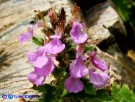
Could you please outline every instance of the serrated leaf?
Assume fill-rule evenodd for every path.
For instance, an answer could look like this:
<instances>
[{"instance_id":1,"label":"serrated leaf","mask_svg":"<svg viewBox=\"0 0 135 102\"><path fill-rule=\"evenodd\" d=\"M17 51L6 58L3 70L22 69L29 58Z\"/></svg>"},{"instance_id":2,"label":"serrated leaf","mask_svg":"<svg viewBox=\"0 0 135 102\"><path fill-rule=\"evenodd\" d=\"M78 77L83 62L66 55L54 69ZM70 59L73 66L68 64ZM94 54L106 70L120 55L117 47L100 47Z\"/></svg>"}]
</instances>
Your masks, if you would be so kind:
<instances>
[{"instance_id":1,"label":"serrated leaf","mask_svg":"<svg viewBox=\"0 0 135 102\"><path fill-rule=\"evenodd\" d=\"M135 96L132 91L132 90L129 89L128 85L122 85L124 86L117 85L113 84L115 85L112 85L112 90L111 88L112 93L111 93L115 100L119 102L127 102L125 101L129 100L129 102L135 102Z\"/></svg>"},{"instance_id":2,"label":"serrated leaf","mask_svg":"<svg viewBox=\"0 0 135 102\"><path fill-rule=\"evenodd\" d=\"M80 92L76 94L77 93L69 93L64 96L64 99L67 100L74 100L72 101L74 102L74 101L77 102L81 100L85 100L87 102L86 100L90 100L91 98L91 96L85 93L84 89L83 91Z\"/></svg>"},{"instance_id":3,"label":"serrated leaf","mask_svg":"<svg viewBox=\"0 0 135 102\"><path fill-rule=\"evenodd\" d=\"M96 93L97 93L96 98L96 100L101 100L101 102L116 102L114 101L113 101L113 97L109 95L108 91L104 89L98 89Z\"/></svg>"},{"instance_id":4,"label":"serrated leaf","mask_svg":"<svg viewBox=\"0 0 135 102\"><path fill-rule=\"evenodd\" d=\"M56 98L54 99L58 101L56 102L64 102L62 101L63 99L63 95L66 95L66 91L63 90L65 90L64 85L65 79L68 77L66 75L64 76L63 77L61 80L60 79L57 85L56 89L53 93L53 96Z\"/></svg>"},{"instance_id":5,"label":"serrated leaf","mask_svg":"<svg viewBox=\"0 0 135 102\"><path fill-rule=\"evenodd\" d=\"M56 87L49 84L46 84L42 86L37 86L39 87L36 86L33 88L43 93L39 99L39 102L54 102L55 99L54 98L53 94L56 89Z\"/></svg>"},{"instance_id":6,"label":"serrated leaf","mask_svg":"<svg viewBox=\"0 0 135 102\"><path fill-rule=\"evenodd\" d=\"M40 41L42 40L34 36L32 38L33 43L37 44L35 45L43 46L44 45L42 41Z\"/></svg>"},{"instance_id":7,"label":"serrated leaf","mask_svg":"<svg viewBox=\"0 0 135 102\"><path fill-rule=\"evenodd\" d=\"M38 91L41 92L45 92L49 90L51 88L53 91L56 87L49 84L45 84L41 86L33 86L33 89Z\"/></svg>"},{"instance_id":8,"label":"serrated leaf","mask_svg":"<svg viewBox=\"0 0 135 102\"><path fill-rule=\"evenodd\" d=\"M93 86L89 81L88 79L84 78L80 80L83 82L85 92L90 95L96 95L96 90Z\"/></svg>"}]
</instances>

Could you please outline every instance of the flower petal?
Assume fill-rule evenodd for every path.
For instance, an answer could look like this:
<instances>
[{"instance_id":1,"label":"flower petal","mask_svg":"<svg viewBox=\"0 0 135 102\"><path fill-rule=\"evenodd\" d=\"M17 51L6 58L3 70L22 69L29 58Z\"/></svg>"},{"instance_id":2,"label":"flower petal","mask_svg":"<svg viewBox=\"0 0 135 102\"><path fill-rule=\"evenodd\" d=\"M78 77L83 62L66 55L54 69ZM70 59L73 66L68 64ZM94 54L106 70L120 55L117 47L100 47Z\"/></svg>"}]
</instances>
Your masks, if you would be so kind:
<instances>
[{"instance_id":1,"label":"flower petal","mask_svg":"<svg viewBox=\"0 0 135 102\"><path fill-rule=\"evenodd\" d=\"M91 56L91 61L93 65L103 71L104 71L108 69L107 63L102 59L96 57L96 53L97 52L93 51L89 53L90 58Z\"/></svg>"},{"instance_id":2,"label":"flower petal","mask_svg":"<svg viewBox=\"0 0 135 102\"><path fill-rule=\"evenodd\" d=\"M32 52L28 53L27 57L28 57L29 62L33 64L33 66L40 68L41 68L46 65L47 61L48 63L48 58L45 52L44 51L43 46L42 48L38 48L36 52Z\"/></svg>"},{"instance_id":3,"label":"flower petal","mask_svg":"<svg viewBox=\"0 0 135 102\"><path fill-rule=\"evenodd\" d=\"M108 67L105 61L101 59L100 59L95 56L95 57L92 58L92 64L96 67L103 71L107 70L108 68Z\"/></svg>"},{"instance_id":4,"label":"flower petal","mask_svg":"<svg viewBox=\"0 0 135 102\"><path fill-rule=\"evenodd\" d=\"M90 82L93 83L94 87L97 88L101 88L105 86L108 82L109 80L109 76L105 73L104 72L96 73L94 69L90 69Z\"/></svg>"},{"instance_id":5,"label":"flower petal","mask_svg":"<svg viewBox=\"0 0 135 102\"><path fill-rule=\"evenodd\" d=\"M73 24L72 28L70 32L70 35L74 43L78 44L82 44L86 41L88 37L86 36L88 35L82 32L83 25L80 23L74 21Z\"/></svg>"},{"instance_id":6,"label":"flower petal","mask_svg":"<svg viewBox=\"0 0 135 102\"><path fill-rule=\"evenodd\" d=\"M46 76L50 74L50 72L51 74L54 69L54 65L52 60L50 59L49 59L47 64L44 66L42 67L44 68L39 68L35 67L35 71L38 75L42 76Z\"/></svg>"},{"instance_id":7,"label":"flower petal","mask_svg":"<svg viewBox=\"0 0 135 102\"><path fill-rule=\"evenodd\" d=\"M84 64L82 57L80 57L76 58L70 65L70 69L69 67L70 73L71 75L77 78L80 78L84 76L88 73L88 69Z\"/></svg>"},{"instance_id":8,"label":"flower petal","mask_svg":"<svg viewBox=\"0 0 135 102\"><path fill-rule=\"evenodd\" d=\"M19 39L19 43L22 43L28 41L33 37L33 33L31 32L25 32L21 34L20 33Z\"/></svg>"},{"instance_id":9,"label":"flower petal","mask_svg":"<svg viewBox=\"0 0 135 102\"><path fill-rule=\"evenodd\" d=\"M45 78L47 77L41 76L35 81L35 85L38 86L42 86L44 81L45 81Z\"/></svg>"},{"instance_id":10,"label":"flower petal","mask_svg":"<svg viewBox=\"0 0 135 102\"><path fill-rule=\"evenodd\" d=\"M51 42L45 45L46 46L46 50L48 53L57 54L64 50L65 46L65 44L61 44L63 43L59 40L61 39L55 38L51 41Z\"/></svg>"},{"instance_id":11,"label":"flower petal","mask_svg":"<svg viewBox=\"0 0 135 102\"><path fill-rule=\"evenodd\" d=\"M28 74L28 78L30 82L34 83L38 76L35 72L32 72Z\"/></svg>"},{"instance_id":12,"label":"flower petal","mask_svg":"<svg viewBox=\"0 0 135 102\"><path fill-rule=\"evenodd\" d=\"M45 77L44 76L40 76L35 73L37 72L32 71L34 72L29 73L28 76L28 80L34 84L38 86L41 85L43 85L43 83L45 79Z\"/></svg>"},{"instance_id":13,"label":"flower petal","mask_svg":"<svg viewBox=\"0 0 135 102\"><path fill-rule=\"evenodd\" d=\"M77 50L76 54L76 58L80 57L84 60L86 60L86 57L84 55L84 49L82 45L77 45L76 48L76 52Z\"/></svg>"},{"instance_id":14,"label":"flower petal","mask_svg":"<svg viewBox=\"0 0 135 102\"><path fill-rule=\"evenodd\" d=\"M34 25L30 24L28 28L28 32L23 32L25 33L20 34L19 38L19 42L22 43L30 40L31 38L32 40L33 34L33 30L37 27Z\"/></svg>"},{"instance_id":15,"label":"flower petal","mask_svg":"<svg viewBox=\"0 0 135 102\"><path fill-rule=\"evenodd\" d=\"M69 76L65 81L64 86L70 93L73 92L73 93L77 93L83 90L83 84L80 80L79 78L75 78L71 76Z\"/></svg>"}]
</instances>

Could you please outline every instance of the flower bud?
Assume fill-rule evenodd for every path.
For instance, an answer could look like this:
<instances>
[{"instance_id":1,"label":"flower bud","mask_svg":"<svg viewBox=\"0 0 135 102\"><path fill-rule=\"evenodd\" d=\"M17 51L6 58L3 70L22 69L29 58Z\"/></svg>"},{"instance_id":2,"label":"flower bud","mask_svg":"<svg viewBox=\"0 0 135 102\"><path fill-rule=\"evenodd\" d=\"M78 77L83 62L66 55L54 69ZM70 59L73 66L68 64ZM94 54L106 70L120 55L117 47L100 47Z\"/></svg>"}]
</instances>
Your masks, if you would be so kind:
<instances>
[{"instance_id":1,"label":"flower bud","mask_svg":"<svg viewBox=\"0 0 135 102\"><path fill-rule=\"evenodd\" d=\"M51 9L48 13L48 15L51 21L56 21L56 17L57 17L55 12L52 10Z\"/></svg>"},{"instance_id":2,"label":"flower bud","mask_svg":"<svg viewBox=\"0 0 135 102\"><path fill-rule=\"evenodd\" d=\"M91 84L92 82L95 88L101 88L105 86L107 84L109 80L109 76L105 73L101 71L99 73L95 73L97 72L93 69L90 69L89 73L90 75L90 79L89 77Z\"/></svg>"}]
</instances>

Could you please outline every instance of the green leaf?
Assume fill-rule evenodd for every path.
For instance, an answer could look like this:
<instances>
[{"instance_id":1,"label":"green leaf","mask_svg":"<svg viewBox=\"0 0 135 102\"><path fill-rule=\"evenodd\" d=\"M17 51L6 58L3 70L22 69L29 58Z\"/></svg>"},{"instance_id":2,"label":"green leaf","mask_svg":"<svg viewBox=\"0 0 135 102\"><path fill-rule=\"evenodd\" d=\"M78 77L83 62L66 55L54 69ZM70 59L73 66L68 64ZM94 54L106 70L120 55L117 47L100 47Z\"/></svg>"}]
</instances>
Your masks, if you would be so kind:
<instances>
[{"instance_id":1,"label":"green leaf","mask_svg":"<svg viewBox=\"0 0 135 102\"><path fill-rule=\"evenodd\" d=\"M55 93L53 93L56 99L60 98L63 92L64 88L64 81L66 80L61 80L61 82L59 82L58 86L57 84L57 89L53 92Z\"/></svg>"},{"instance_id":2,"label":"green leaf","mask_svg":"<svg viewBox=\"0 0 135 102\"><path fill-rule=\"evenodd\" d=\"M61 100L63 96L64 95L65 95L64 89L65 91L64 84L65 80L67 77L67 73L64 72L60 79L58 78L57 77L57 82L56 86L57 84L56 89L53 93L53 97L54 96L57 101L58 99L58 102L60 101L61 102Z\"/></svg>"},{"instance_id":3,"label":"green leaf","mask_svg":"<svg viewBox=\"0 0 135 102\"><path fill-rule=\"evenodd\" d=\"M37 86L35 85L34 84L33 89L38 91L41 92L45 92L46 90L47 85L45 84L41 86Z\"/></svg>"},{"instance_id":4,"label":"green leaf","mask_svg":"<svg viewBox=\"0 0 135 102\"><path fill-rule=\"evenodd\" d=\"M91 100L92 97L90 95L86 94L84 90L80 92L76 94L77 93L69 93L64 96L64 100L73 100L73 102L80 102L80 100L85 100L87 102L87 100ZM91 102L93 102L92 100Z\"/></svg>"},{"instance_id":5,"label":"green leaf","mask_svg":"<svg viewBox=\"0 0 135 102\"><path fill-rule=\"evenodd\" d=\"M47 91L49 91L50 88L52 88L52 90L56 88L56 87L49 84L45 84L41 86L35 86L34 84L33 89L39 91L39 92L43 92L43 93Z\"/></svg>"},{"instance_id":6,"label":"green leaf","mask_svg":"<svg viewBox=\"0 0 135 102\"><path fill-rule=\"evenodd\" d=\"M88 46L90 47L86 47L86 52L90 52L95 48L92 46Z\"/></svg>"},{"instance_id":7,"label":"green leaf","mask_svg":"<svg viewBox=\"0 0 135 102\"><path fill-rule=\"evenodd\" d=\"M35 86L33 87L34 89L39 91L43 93L40 97L39 100L39 102L54 102L55 99L53 94L56 89L56 87L49 84L45 84L42 86L37 86L39 87Z\"/></svg>"},{"instance_id":8,"label":"green leaf","mask_svg":"<svg viewBox=\"0 0 135 102\"><path fill-rule=\"evenodd\" d=\"M65 89L64 89L62 94L61 97L62 97L68 94L68 91Z\"/></svg>"},{"instance_id":9,"label":"green leaf","mask_svg":"<svg viewBox=\"0 0 135 102\"><path fill-rule=\"evenodd\" d=\"M113 92L111 93L115 100L119 102L127 102L127 100L130 102L135 102L135 94L133 94L133 91L129 89L128 85L125 85L125 84L122 86L113 84L112 87L111 91Z\"/></svg>"},{"instance_id":10,"label":"green leaf","mask_svg":"<svg viewBox=\"0 0 135 102\"><path fill-rule=\"evenodd\" d=\"M89 81L88 79L84 78L80 80L83 82L85 92L90 95L96 95L96 90L93 86Z\"/></svg>"},{"instance_id":11,"label":"green leaf","mask_svg":"<svg viewBox=\"0 0 135 102\"><path fill-rule=\"evenodd\" d=\"M114 4L118 13L123 21L125 22L123 23L127 23L128 22L129 23L132 28L133 26L134 31L135 29L134 30L135 25L135 18L134 20L135 16L134 10L135 6L135 1L131 0L121 0L119 3L119 0L112 0L112 1Z\"/></svg>"},{"instance_id":12,"label":"green leaf","mask_svg":"<svg viewBox=\"0 0 135 102\"><path fill-rule=\"evenodd\" d=\"M124 22L129 20L129 14L130 12L126 5L130 3L129 2L128 0L124 0L120 2L117 1L119 0L112 0L116 7L120 16ZM124 4L124 2L125 2L125 3Z\"/></svg>"},{"instance_id":13,"label":"green leaf","mask_svg":"<svg viewBox=\"0 0 135 102\"><path fill-rule=\"evenodd\" d=\"M135 95L135 85L133 88L133 92Z\"/></svg>"},{"instance_id":14,"label":"green leaf","mask_svg":"<svg viewBox=\"0 0 135 102\"><path fill-rule=\"evenodd\" d=\"M113 97L109 95L108 91L104 89L98 89L96 93L97 93L95 100L99 101L100 99L100 102L116 102L114 101L113 101Z\"/></svg>"},{"instance_id":15,"label":"green leaf","mask_svg":"<svg viewBox=\"0 0 135 102\"><path fill-rule=\"evenodd\" d=\"M35 43L36 45L43 46L44 45L41 39L38 38L34 36L32 37L33 43Z\"/></svg>"},{"instance_id":16,"label":"green leaf","mask_svg":"<svg viewBox=\"0 0 135 102\"><path fill-rule=\"evenodd\" d=\"M65 69L63 68L55 68L52 74L53 74L54 77L60 79L63 75L65 71Z\"/></svg>"},{"instance_id":17,"label":"green leaf","mask_svg":"<svg viewBox=\"0 0 135 102\"><path fill-rule=\"evenodd\" d=\"M75 44L73 44L72 40L69 40L66 44L66 49L65 47L66 52L68 52L74 49L75 48Z\"/></svg>"},{"instance_id":18,"label":"green leaf","mask_svg":"<svg viewBox=\"0 0 135 102\"><path fill-rule=\"evenodd\" d=\"M65 93L64 88L64 82L66 77L63 77L63 79L61 79L59 83L55 86L53 86L49 84L45 84L42 86L36 86L32 87L36 90L38 90L38 91L43 93L39 99L39 102L55 102L56 99L57 101L58 102L62 102L62 97L67 94Z\"/></svg>"}]
</instances>

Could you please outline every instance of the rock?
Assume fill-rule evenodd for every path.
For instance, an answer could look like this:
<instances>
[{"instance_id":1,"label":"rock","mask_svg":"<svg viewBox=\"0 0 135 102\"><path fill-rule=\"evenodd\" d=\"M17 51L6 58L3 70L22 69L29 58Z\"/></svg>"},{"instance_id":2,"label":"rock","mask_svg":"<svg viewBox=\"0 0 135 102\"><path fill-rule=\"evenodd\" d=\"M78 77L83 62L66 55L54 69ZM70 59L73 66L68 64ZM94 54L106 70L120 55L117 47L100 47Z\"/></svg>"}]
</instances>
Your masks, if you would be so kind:
<instances>
[{"instance_id":1,"label":"rock","mask_svg":"<svg viewBox=\"0 0 135 102\"><path fill-rule=\"evenodd\" d=\"M117 22L119 21L120 23L121 21L118 15L113 7L111 3L107 2L99 4L98 4L88 10L85 11L85 14L88 27L88 33L90 37L94 40L98 39L98 43L99 43L107 39L111 36L111 34L107 28L112 26ZM124 29L122 26L121 29ZM123 25L121 24L123 23L119 24L119 25ZM98 6L98 10L97 8Z\"/></svg>"},{"instance_id":2,"label":"rock","mask_svg":"<svg viewBox=\"0 0 135 102\"><path fill-rule=\"evenodd\" d=\"M102 3L108 0L72 0L74 1L80 6L83 11L85 11L89 9L97 4Z\"/></svg>"}]
</instances>

